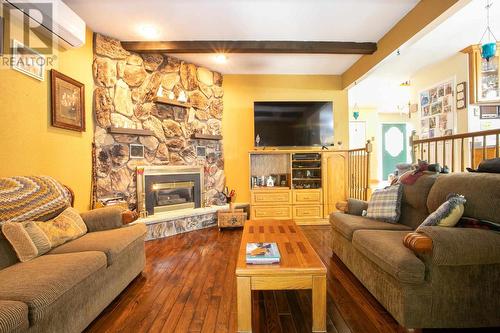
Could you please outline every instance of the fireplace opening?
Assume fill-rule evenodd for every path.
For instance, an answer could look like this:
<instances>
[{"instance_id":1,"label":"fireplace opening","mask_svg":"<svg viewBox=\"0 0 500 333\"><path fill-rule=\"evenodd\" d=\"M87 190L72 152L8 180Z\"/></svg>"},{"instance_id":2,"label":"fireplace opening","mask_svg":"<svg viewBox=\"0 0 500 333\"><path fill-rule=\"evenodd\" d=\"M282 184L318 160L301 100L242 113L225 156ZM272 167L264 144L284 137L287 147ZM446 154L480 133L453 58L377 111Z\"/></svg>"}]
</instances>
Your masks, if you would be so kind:
<instances>
[{"instance_id":1,"label":"fireplace opening","mask_svg":"<svg viewBox=\"0 0 500 333\"><path fill-rule=\"evenodd\" d=\"M182 209L195 208L194 193L195 183L191 181L186 182L171 182L154 184L152 187L154 194L156 204L154 210L155 212L168 211Z\"/></svg>"},{"instance_id":2,"label":"fireplace opening","mask_svg":"<svg viewBox=\"0 0 500 333\"><path fill-rule=\"evenodd\" d=\"M143 216L183 209L192 209L202 207L203 170L201 167L179 166L145 166L137 168L137 190L138 210Z\"/></svg>"}]
</instances>

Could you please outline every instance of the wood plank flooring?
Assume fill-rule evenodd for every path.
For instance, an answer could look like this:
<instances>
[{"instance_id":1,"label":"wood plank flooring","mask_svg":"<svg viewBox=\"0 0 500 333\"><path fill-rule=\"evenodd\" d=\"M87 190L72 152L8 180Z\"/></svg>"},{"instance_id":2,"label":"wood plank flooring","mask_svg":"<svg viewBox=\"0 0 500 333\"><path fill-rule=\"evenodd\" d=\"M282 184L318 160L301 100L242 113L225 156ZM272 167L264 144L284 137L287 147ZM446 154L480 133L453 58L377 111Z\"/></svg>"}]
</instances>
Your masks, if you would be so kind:
<instances>
[{"instance_id":1,"label":"wood plank flooring","mask_svg":"<svg viewBox=\"0 0 500 333\"><path fill-rule=\"evenodd\" d=\"M236 284L234 275L241 234L241 230L225 230L220 233L216 227L183 234L163 239L146 242L146 269L101 314L86 330L86 332L215 332L220 333L236 331ZM407 333L355 278L337 257L333 256L330 247L330 228L326 226L301 226L304 232L328 269L327 332L344 333ZM274 332L292 333L311 332L311 291L253 291L252 296L252 326L255 333ZM425 330L425 332L480 332L475 330ZM480 331L490 332L499 331L493 329Z\"/></svg>"}]
</instances>

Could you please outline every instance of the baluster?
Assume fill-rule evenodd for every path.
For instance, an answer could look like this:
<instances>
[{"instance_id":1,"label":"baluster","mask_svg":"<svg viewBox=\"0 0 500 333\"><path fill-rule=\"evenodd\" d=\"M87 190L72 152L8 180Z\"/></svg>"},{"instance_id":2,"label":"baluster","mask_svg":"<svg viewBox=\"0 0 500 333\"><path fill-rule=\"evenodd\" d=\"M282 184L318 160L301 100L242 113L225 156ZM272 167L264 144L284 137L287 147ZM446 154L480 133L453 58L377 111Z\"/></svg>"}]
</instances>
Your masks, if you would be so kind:
<instances>
[{"instance_id":1,"label":"baluster","mask_svg":"<svg viewBox=\"0 0 500 333\"><path fill-rule=\"evenodd\" d=\"M361 163L361 158L360 151L358 151L357 156L358 154L357 161L358 165L357 178L357 191L358 191L357 195L357 199L360 199L360 181L361 181L360 177L361 171L360 173Z\"/></svg>"},{"instance_id":2,"label":"baluster","mask_svg":"<svg viewBox=\"0 0 500 333\"><path fill-rule=\"evenodd\" d=\"M453 138L451 141L451 172L454 172L455 158L455 150L454 145L455 147L454 143L455 141Z\"/></svg>"},{"instance_id":3,"label":"baluster","mask_svg":"<svg viewBox=\"0 0 500 333\"><path fill-rule=\"evenodd\" d=\"M496 143L495 152L496 150L495 155L497 159L499 156L499 149L500 143L499 134L497 134L496 137Z\"/></svg>"},{"instance_id":4,"label":"baluster","mask_svg":"<svg viewBox=\"0 0 500 333\"><path fill-rule=\"evenodd\" d=\"M486 135L484 135L483 138L483 145L482 156L482 160L485 160L486 158Z\"/></svg>"},{"instance_id":5,"label":"baluster","mask_svg":"<svg viewBox=\"0 0 500 333\"><path fill-rule=\"evenodd\" d=\"M434 144L434 156L435 154L434 158L435 157L434 163L438 163L438 141L435 141Z\"/></svg>"},{"instance_id":6,"label":"baluster","mask_svg":"<svg viewBox=\"0 0 500 333\"><path fill-rule=\"evenodd\" d=\"M464 157L465 154L464 149L464 138L461 138L461 172L464 172L465 167L464 169L465 164Z\"/></svg>"},{"instance_id":7,"label":"baluster","mask_svg":"<svg viewBox=\"0 0 500 333\"><path fill-rule=\"evenodd\" d=\"M475 148L474 146L475 142L475 138L476 137L472 136L471 141L471 153L470 151L471 159L471 165L470 167L474 169L475 167L475 160L474 156Z\"/></svg>"},{"instance_id":8,"label":"baluster","mask_svg":"<svg viewBox=\"0 0 500 333\"><path fill-rule=\"evenodd\" d=\"M446 140L447 139L443 140L443 168L446 164Z\"/></svg>"}]
</instances>

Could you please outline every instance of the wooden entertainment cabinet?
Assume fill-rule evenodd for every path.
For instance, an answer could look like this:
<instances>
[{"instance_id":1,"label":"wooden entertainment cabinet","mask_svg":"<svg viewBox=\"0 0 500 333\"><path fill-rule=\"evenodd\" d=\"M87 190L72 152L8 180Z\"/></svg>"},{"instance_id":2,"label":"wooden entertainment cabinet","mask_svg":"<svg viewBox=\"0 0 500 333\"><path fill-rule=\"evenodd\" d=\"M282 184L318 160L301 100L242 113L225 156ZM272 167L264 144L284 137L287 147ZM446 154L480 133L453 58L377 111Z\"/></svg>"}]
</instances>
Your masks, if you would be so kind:
<instances>
[{"instance_id":1,"label":"wooden entertainment cabinet","mask_svg":"<svg viewBox=\"0 0 500 333\"><path fill-rule=\"evenodd\" d=\"M347 165L347 151L321 150L291 150L263 149L250 151L249 155L250 167L251 211L250 218L254 220L263 219L292 219L298 224L321 224L328 223L328 215L335 210L335 202L346 200ZM274 180L274 186L266 186L270 176Z\"/></svg>"}]
</instances>

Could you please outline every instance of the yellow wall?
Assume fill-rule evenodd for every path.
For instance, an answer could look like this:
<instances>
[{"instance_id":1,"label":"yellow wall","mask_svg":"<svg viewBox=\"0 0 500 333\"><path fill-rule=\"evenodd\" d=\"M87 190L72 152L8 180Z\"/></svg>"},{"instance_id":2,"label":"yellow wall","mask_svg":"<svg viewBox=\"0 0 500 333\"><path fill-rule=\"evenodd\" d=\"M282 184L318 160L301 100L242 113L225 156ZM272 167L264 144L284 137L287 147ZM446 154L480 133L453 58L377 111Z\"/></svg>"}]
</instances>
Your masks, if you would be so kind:
<instances>
[{"instance_id":1,"label":"yellow wall","mask_svg":"<svg viewBox=\"0 0 500 333\"><path fill-rule=\"evenodd\" d=\"M314 100L332 101L334 106L334 130L335 142L343 141L343 148L348 148L348 114L347 91L341 90L342 84L339 76L317 75L225 75L223 83L224 93L223 138L226 177L228 186L236 190L238 202L249 202L249 168L248 151L254 148L253 111L253 101Z\"/></svg>"},{"instance_id":2,"label":"yellow wall","mask_svg":"<svg viewBox=\"0 0 500 333\"><path fill-rule=\"evenodd\" d=\"M85 84L85 91L86 132L77 132L55 128L50 125L50 72L46 72L45 80L41 82L16 71L4 67L0 68L0 142L3 146L0 150L0 177L18 175L51 175L74 190L76 198L75 207L80 210L87 210L90 205L91 173L91 145L93 137L92 92L93 81L92 74L92 32L88 30L86 36L86 45L78 49L62 50L58 52L54 68L63 73Z\"/></svg>"}]
</instances>

